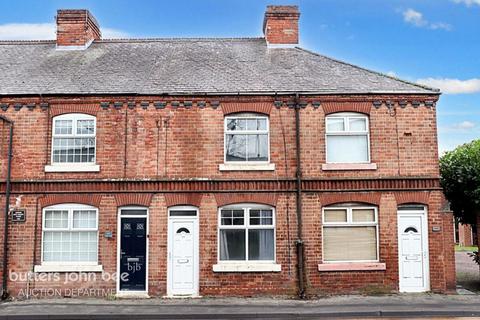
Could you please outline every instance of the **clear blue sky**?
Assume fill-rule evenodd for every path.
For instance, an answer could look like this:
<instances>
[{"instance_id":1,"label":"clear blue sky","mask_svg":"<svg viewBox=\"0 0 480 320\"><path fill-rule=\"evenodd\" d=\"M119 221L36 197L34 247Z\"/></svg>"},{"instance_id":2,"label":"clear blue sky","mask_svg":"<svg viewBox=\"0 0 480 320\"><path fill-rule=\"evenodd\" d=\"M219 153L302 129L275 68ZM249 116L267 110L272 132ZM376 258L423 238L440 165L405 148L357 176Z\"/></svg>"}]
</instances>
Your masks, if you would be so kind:
<instances>
[{"instance_id":1,"label":"clear blue sky","mask_svg":"<svg viewBox=\"0 0 480 320\"><path fill-rule=\"evenodd\" d=\"M261 0L193 0L159 1L95 0L77 1L55 0L0 1L0 39L25 38L52 38L55 11L60 8L87 8L94 14L102 27L104 35L115 37L241 37L260 36L264 11L267 4L298 4L301 10L300 27L301 46L323 54L412 81L421 81L441 88L444 92L438 105L438 118L440 150L449 150L462 143L480 138L480 0L387 0L364 0L360 1L334 0L265 1Z\"/></svg>"}]
</instances>

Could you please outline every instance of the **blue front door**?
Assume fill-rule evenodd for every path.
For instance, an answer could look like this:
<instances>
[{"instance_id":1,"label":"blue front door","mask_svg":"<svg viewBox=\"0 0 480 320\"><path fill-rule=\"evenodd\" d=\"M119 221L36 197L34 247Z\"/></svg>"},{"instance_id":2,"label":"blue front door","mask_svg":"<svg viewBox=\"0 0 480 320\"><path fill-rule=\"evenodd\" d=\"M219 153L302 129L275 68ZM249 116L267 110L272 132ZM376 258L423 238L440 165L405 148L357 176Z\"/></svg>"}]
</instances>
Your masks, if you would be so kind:
<instances>
[{"instance_id":1,"label":"blue front door","mask_svg":"<svg viewBox=\"0 0 480 320\"><path fill-rule=\"evenodd\" d=\"M127 291L146 291L146 266L147 220L145 217L121 217L121 226L120 261L120 290Z\"/></svg>"}]
</instances>

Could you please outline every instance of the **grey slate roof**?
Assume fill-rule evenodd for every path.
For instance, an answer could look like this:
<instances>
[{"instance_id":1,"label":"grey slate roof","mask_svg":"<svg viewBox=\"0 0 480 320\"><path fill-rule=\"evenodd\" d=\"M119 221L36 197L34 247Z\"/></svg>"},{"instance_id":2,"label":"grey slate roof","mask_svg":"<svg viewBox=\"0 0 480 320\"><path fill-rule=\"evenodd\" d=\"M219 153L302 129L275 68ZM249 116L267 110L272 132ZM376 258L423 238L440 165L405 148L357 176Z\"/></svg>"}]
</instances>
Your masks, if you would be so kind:
<instances>
[{"instance_id":1,"label":"grey slate roof","mask_svg":"<svg viewBox=\"0 0 480 320\"><path fill-rule=\"evenodd\" d=\"M80 51L64 51L55 49L55 41L0 42L0 95L43 94L122 94L126 93L145 94L193 94L262 93L340 93L352 94L359 93L394 93L437 94L437 90L410 83L348 64L300 48L268 49L264 38L241 38L237 39L181 39L105 40L95 41L88 49Z\"/></svg>"}]
</instances>

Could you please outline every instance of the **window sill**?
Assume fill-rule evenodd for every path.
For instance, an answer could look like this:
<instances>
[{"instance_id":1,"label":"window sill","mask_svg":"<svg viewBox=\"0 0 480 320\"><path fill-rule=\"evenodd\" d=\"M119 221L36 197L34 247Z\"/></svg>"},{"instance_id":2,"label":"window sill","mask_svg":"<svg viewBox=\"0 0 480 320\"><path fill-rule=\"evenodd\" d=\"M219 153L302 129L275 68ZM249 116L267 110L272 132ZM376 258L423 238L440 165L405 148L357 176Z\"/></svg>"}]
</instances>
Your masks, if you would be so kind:
<instances>
[{"instance_id":1,"label":"window sill","mask_svg":"<svg viewBox=\"0 0 480 320\"><path fill-rule=\"evenodd\" d=\"M213 271L216 272L281 272L281 264L269 263L220 263L213 265Z\"/></svg>"},{"instance_id":2,"label":"window sill","mask_svg":"<svg viewBox=\"0 0 480 320\"><path fill-rule=\"evenodd\" d=\"M46 165L45 168L45 172L98 172L100 171L100 167L99 165L91 164L55 164L53 165Z\"/></svg>"},{"instance_id":3,"label":"window sill","mask_svg":"<svg viewBox=\"0 0 480 320\"><path fill-rule=\"evenodd\" d=\"M318 271L323 272L348 271L382 271L386 270L386 263L368 262L355 262L353 263L326 263L318 265Z\"/></svg>"},{"instance_id":4,"label":"window sill","mask_svg":"<svg viewBox=\"0 0 480 320\"><path fill-rule=\"evenodd\" d=\"M322 164L322 170L326 171L343 170L376 170L377 168L377 164L375 163L324 163L326 164Z\"/></svg>"},{"instance_id":5,"label":"window sill","mask_svg":"<svg viewBox=\"0 0 480 320\"><path fill-rule=\"evenodd\" d=\"M275 169L275 164L273 163L264 163L256 164L258 163L253 164L243 163L224 163L219 165L219 170L222 171L274 171Z\"/></svg>"},{"instance_id":6,"label":"window sill","mask_svg":"<svg viewBox=\"0 0 480 320\"><path fill-rule=\"evenodd\" d=\"M34 266L34 272L102 272L103 270L103 266L101 265L62 265L58 264L60 265L38 265Z\"/></svg>"}]
</instances>

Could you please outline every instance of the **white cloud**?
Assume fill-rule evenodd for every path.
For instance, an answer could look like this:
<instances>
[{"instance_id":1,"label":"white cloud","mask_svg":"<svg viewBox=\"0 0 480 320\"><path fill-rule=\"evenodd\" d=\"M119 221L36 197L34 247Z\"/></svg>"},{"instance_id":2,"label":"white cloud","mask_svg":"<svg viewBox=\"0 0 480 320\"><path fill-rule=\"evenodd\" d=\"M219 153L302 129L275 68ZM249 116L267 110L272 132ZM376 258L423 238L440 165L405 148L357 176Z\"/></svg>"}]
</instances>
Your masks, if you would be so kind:
<instances>
[{"instance_id":1,"label":"white cloud","mask_svg":"<svg viewBox=\"0 0 480 320\"><path fill-rule=\"evenodd\" d=\"M128 33L121 30L109 28L101 28L102 38L107 39L128 38L132 36Z\"/></svg>"},{"instance_id":2,"label":"white cloud","mask_svg":"<svg viewBox=\"0 0 480 320\"><path fill-rule=\"evenodd\" d=\"M418 79L417 83L436 88L439 88L443 93L452 94L459 94L476 93L480 92L480 78L476 78L465 80L454 79L446 78L426 78L424 79Z\"/></svg>"},{"instance_id":3,"label":"white cloud","mask_svg":"<svg viewBox=\"0 0 480 320\"><path fill-rule=\"evenodd\" d=\"M40 23L36 24L22 23L13 23L9 24L4 24L0 25L0 40L48 40L55 39L55 24L51 23Z\"/></svg>"},{"instance_id":4,"label":"white cloud","mask_svg":"<svg viewBox=\"0 0 480 320\"><path fill-rule=\"evenodd\" d=\"M402 12L404 21L408 23L417 27L422 27L434 30L444 30L448 31L452 30L452 26L451 25L447 23L441 22L432 23L425 19L422 13L411 8L408 9Z\"/></svg>"},{"instance_id":5,"label":"white cloud","mask_svg":"<svg viewBox=\"0 0 480 320\"><path fill-rule=\"evenodd\" d=\"M458 4L459 3L467 5L469 7L475 5L479 5L480 7L480 0L454 0L452 1Z\"/></svg>"},{"instance_id":6,"label":"white cloud","mask_svg":"<svg viewBox=\"0 0 480 320\"><path fill-rule=\"evenodd\" d=\"M449 139L455 138L459 138L461 140L465 139L467 136L476 135L479 130L477 124L471 121L466 120L464 121L450 124L442 126L439 126L438 130L440 135L443 137L445 135L449 135ZM445 140L441 138L440 140Z\"/></svg>"},{"instance_id":7,"label":"white cloud","mask_svg":"<svg viewBox=\"0 0 480 320\"><path fill-rule=\"evenodd\" d=\"M386 74L391 77L398 77L396 73L393 71L388 71Z\"/></svg>"},{"instance_id":8,"label":"white cloud","mask_svg":"<svg viewBox=\"0 0 480 320\"><path fill-rule=\"evenodd\" d=\"M429 26L429 28L433 30L437 30L441 29L446 31L450 31L452 30L452 26L451 25L446 23L439 22L437 23L431 23Z\"/></svg>"},{"instance_id":9,"label":"white cloud","mask_svg":"<svg viewBox=\"0 0 480 320\"><path fill-rule=\"evenodd\" d=\"M470 121L467 120L462 122L454 124L453 127L458 129L463 130L474 128L476 125L476 124Z\"/></svg>"},{"instance_id":10,"label":"white cloud","mask_svg":"<svg viewBox=\"0 0 480 320\"><path fill-rule=\"evenodd\" d=\"M0 40L52 40L56 38L56 27L54 23L11 23L0 25ZM109 28L101 28L102 36L104 38L125 38L129 37L129 34L120 30Z\"/></svg>"},{"instance_id":11,"label":"white cloud","mask_svg":"<svg viewBox=\"0 0 480 320\"><path fill-rule=\"evenodd\" d=\"M412 24L418 27L425 26L428 22L423 18L423 14L410 8L403 12L404 21L408 23Z\"/></svg>"}]
</instances>

